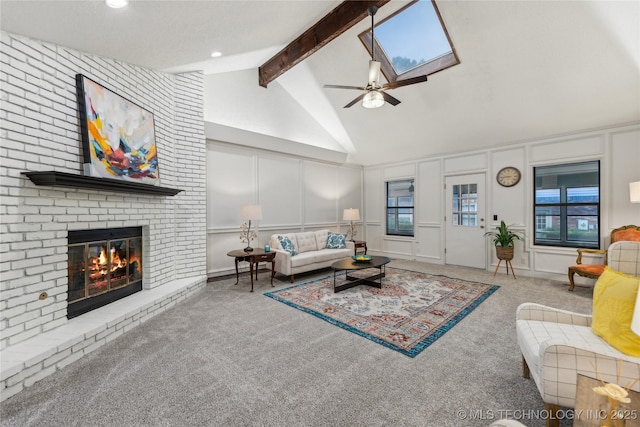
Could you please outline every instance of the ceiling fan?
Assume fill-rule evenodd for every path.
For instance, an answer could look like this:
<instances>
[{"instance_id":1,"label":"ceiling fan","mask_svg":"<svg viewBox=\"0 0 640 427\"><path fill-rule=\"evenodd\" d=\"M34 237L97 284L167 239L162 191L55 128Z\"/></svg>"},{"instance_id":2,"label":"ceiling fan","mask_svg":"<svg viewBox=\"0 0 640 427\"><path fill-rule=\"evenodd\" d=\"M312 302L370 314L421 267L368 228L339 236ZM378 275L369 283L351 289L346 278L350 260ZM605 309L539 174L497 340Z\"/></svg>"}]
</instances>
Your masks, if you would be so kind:
<instances>
[{"instance_id":1,"label":"ceiling fan","mask_svg":"<svg viewBox=\"0 0 640 427\"><path fill-rule=\"evenodd\" d=\"M374 52L374 16L379 8L372 6L367 9L371 19L371 59L369 62L369 76L367 85L365 87L353 86L331 85L325 85L326 88L348 89L365 91L362 94L343 107L348 108L361 101L364 108L377 108L383 106L385 101L394 106L398 105L401 101L385 92L385 89L393 89L404 86L427 81L426 75L388 83L380 84L380 62L375 61Z\"/></svg>"}]
</instances>

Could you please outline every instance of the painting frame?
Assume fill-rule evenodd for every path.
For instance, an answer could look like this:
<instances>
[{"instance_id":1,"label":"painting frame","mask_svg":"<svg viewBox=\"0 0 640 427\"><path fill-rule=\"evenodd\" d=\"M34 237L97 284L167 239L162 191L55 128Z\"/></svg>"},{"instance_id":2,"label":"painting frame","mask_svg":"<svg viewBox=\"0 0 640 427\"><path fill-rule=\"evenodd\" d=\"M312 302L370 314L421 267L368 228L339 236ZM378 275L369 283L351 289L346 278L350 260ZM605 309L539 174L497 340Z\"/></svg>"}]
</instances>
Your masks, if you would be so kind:
<instances>
[{"instance_id":1,"label":"painting frame","mask_svg":"<svg viewBox=\"0 0 640 427\"><path fill-rule=\"evenodd\" d=\"M160 182L160 178L155 131L155 120L152 112L122 96L82 74L76 74L76 89L82 147L84 176L119 180L158 186Z\"/></svg>"}]
</instances>

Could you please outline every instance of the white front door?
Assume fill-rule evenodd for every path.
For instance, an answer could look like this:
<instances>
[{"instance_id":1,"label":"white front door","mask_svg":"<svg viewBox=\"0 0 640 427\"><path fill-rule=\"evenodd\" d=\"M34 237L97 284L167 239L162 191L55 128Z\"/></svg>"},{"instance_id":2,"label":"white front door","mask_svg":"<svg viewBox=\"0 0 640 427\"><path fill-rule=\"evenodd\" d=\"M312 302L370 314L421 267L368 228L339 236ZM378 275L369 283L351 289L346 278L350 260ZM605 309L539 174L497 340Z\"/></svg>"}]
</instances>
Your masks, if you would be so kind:
<instances>
[{"instance_id":1,"label":"white front door","mask_svg":"<svg viewBox=\"0 0 640 427\"><path fill-rule=\"evenodd\" d=\"M486 237L484 237L485 230L485 174L474 174L468 175L446 177L446 195L445 260L446 264L465 266L486 269Z\"/></svg>"}]
</instances>

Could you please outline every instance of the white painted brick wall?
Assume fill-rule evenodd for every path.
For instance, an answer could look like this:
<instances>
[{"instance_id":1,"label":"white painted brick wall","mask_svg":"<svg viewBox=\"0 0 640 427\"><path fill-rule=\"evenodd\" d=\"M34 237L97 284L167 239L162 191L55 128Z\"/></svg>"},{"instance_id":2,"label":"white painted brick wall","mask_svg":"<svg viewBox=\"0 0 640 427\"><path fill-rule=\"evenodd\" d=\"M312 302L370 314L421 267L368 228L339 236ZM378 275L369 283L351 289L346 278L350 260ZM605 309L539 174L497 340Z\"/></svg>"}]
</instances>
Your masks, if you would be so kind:
<instances>
[{"instance_id":1,"label":"white painted brick wall","mask_svg":"<svg viewBox=\"0 0 640 427\"><path fill-rule=\"evenodd\" d=\"M7 33L1 31L0 94L0 237L0 351L66 325L67 259L67 234L69 230L115 227L144 226L144 289L151 289L180 278L206 276L206 220L205 203L206 151L203 115L203 77L201 73L171 75ZM83 162L76 99L75 76L81 73L154 113L161 186L186 190L173 197L140 195L91 190L34 186L21 172L50 170L81 174ZM74 349L66 357L57 352L40 369L76 356ZM37 298L42 291L50 295L42 301Z\"/></svg>"}]
</instances>

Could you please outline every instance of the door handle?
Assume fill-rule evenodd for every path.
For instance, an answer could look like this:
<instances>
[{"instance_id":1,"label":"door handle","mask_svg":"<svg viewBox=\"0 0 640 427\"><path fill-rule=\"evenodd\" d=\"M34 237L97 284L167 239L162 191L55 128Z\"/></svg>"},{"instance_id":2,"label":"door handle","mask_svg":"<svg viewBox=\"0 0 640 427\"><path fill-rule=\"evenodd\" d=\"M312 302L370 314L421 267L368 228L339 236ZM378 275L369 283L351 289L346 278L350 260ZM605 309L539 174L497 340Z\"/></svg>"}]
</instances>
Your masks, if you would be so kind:
<instances>
[{"instance_id":1,"label":"door handle","mask_svg":"<svg viewBox=\"0 0 640 427\"><path fill-rule=\"evenodd\" d=\"M479 227L482 229L484 229L484 226L482 225Z\"/></svg>"}]
</instances>

